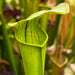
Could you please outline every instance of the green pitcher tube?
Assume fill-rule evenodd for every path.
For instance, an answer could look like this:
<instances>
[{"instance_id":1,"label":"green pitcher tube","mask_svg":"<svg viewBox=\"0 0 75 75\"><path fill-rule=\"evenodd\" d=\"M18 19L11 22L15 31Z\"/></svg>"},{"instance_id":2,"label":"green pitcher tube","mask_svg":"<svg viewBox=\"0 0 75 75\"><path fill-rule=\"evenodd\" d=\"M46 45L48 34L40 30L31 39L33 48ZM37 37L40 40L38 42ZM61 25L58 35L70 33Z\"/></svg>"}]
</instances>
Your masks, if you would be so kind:
<instances>
[{"instance_id":1,"label":"green pitcher tube","mask_svg":"<svg viewBox=\"0 0 75 75\"><path fill-rule=\"evenodd\" d=\"M15 32L16 30L15 34L17 41L18 39L20 51L22 56L24 66L25 74L26 75L44 75L44 68L45 60L46 48L46 44L48 37L46 33L41 29L40 28L38 24L38 20L30 20L32 21L27 21L18 23L18 25L16 25Z\"/></svg>"},{"instance_id":2,"label":"green pitcher tube","mask_svg":"<svg viewBox=\"0 0 75 75\"><path fill-rule=\"evenodd\" d=\"M31 46L20 43L19 46L20 46L20 50L21 52L24 65L25 73L27 75L44 75L44 69L45 55L46 52L45 47L47 46L42 47L44 48L33 46Z\"/></svg>"}]
</instances>

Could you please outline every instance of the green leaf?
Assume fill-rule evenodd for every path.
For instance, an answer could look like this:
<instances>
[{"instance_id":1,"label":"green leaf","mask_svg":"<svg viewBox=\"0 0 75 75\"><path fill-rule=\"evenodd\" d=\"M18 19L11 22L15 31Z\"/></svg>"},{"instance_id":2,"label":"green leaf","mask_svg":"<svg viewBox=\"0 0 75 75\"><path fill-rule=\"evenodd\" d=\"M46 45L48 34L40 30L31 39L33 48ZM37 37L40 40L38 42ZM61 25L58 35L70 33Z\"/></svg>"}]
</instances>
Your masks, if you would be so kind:
<instances>
[{"instance_id":1,"label":"green leaf","mask_svg":"<svg viewBox=\"0 0 75 75\"><path fill-rule=\"evenodd\" d=\"M60 4L52 9L53 10L43 10L33 14L29 17L26 19L28 20L39 17L43 16L45 14L65 14L69 13L69 5L66 3L62 3Z\"/></svg>"},{"instance_id":2,"label":"green leaf","mask_svg":"<svg viewBox=\"0 0 75 75\"><path fill-rule=\"evenodd\" d=\"M25 71L25 75L44 75L44 69L45 59L46 47L46 43L48 39L48 36L46 32L39 27L39 21L40 17L41 17L45 14L65 14L69 12L69 7L67 3L63 3L57 6L51 10L43 10L35 13L28 17L27 19L23 20L20 21L14 24L15 26L15 36L18 42L19 42L19 46L23 61Z\"/></svg>"}]
</instances>

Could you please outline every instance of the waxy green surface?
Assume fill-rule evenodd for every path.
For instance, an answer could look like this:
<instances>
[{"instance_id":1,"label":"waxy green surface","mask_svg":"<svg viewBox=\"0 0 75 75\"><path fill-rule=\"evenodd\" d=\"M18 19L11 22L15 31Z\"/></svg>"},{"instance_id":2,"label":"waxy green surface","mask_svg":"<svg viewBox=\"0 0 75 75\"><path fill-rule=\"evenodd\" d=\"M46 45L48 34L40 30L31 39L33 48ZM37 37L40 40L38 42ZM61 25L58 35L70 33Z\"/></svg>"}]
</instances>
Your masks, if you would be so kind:
<instances>
[{"instance_id":1,"label":"waxy green surface","mask_svg":"<svg viewBox=\"0 0 75 75\"><path fill-rule=\"evenodd\" d=\"M16 23L15 30L15 36L18 42L19 42L19 46L23 61L25 73L25 75L44 75L44 69L45 59L46 47L46 43L48 39L48 36L44 30L40 28L40 24L39 19L45 14L65 14L69 13L69 7L67 3L62 3L60 4L51 10L43 10L35 13L28 17L27 19L23 20L20 21Z\"/></svg>"}]
</instances>

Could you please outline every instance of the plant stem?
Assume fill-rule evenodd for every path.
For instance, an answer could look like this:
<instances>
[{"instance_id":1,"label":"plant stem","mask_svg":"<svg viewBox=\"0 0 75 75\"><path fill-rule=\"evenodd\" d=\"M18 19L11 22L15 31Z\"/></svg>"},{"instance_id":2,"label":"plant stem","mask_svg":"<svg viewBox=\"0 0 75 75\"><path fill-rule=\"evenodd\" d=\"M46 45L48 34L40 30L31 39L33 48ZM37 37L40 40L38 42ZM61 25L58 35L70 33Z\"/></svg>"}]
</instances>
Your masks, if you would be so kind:
<instances>
[{"instance_id":1,"label":"plant stem","mask_svg":"<svg viewBox=\"0 0 75 75\"><path fill-rule=\"evenodd\" d=\"M15 60L14 58L12 46L10 40L8 36L7 30L5 26L5 23L4 18L2 13L0 16L0 19L2 23L2 28L3 40L5 41L6 49L8 54L6 55L9 55L10 63L15 73L15 75L18 75L16 67Z\"/></svg>"},{"instance_id":2,"label":"plant stem","mask_svg":"<svg viewBox=\"0 0 75 75\"><path fill-rule=\"evenodd\" d=\"M54 28L52 33L52 35L50 39L50 43L49 44L50 47L54 43L54 39L57 37L57 34L58 34L59 23L60 23L61 15L56 15L56 21L55 22ZM64 2L64 0L56 0L57 4ZM57 42L58 42L58 41ZM58 43L57 44L58 44Z\"/></svg>"},{"instance_id":3,"label":"plant stem","mask_svg":"<svg viewBox=\"0 0 75 75\"><path fill-rule=\"evenodd\" d=\"M20 4L20 6L23 10L23 14L22 12L24 19L25 19L33 13L37 12L38 10L40 0L19 0Z\"/></svg>"},{"instance_id":4,"label":"plant stem","mask_svg":"<svg viewBox=\"0 0 75 75\"><path fill-rule=\"evenodd\" d=\"M60 69L57 65L53 64L53 69L52 67L53 71L53 74L51 75L61 75L61 67Z\"/></svg>"},{"instance_id":5,"label":"plant stem","mask_svg":"<svg viewBox=\"0 0 75 75\"><path fill-rule=\"evenodd\" d=\"M54 43L54 40L57 35L59 26L61 15L57 15L56 18L55 24L54 27L51 38L50 39L49 47L50 46Z\"/></svg>"},{"instance_id":6,"label":"plant stem","mask_svg":"<svg viewBox=\"0 0 75 75\"><path fill-rule=\"evenodd\" d=\"M55 53L51 58L51 59L53 63L52 65L53 67L52 75L61 75L62 74L63 66L67 63L67 59L65 59L65 56L61 53L63 53L63 49L62 45L59 45L57 49L56 47L56 52Z\"/></svg>"},{"instance_id":7,"label":"plant stem","mask_svg":"<svg viewBox=\"0 0 75 75\"><path fill-rule=\"evenodd\" d=\"M50 15L46 14L41 18L41 22L40 25L41 23L41 28L42 28L46 31L47 31L48 23L49 16ZM41 8L41 10L47 10L49 8Z\"/></svg>"},{"instance_id":8,"label":"plant stem","mask_svg":"<svg viewBox=\"0 0 75 75\"><path fill-rule=\"evenodd\" d=\"M71 48L73 52L72 51L74 60L75 63L75 53L74 55L75 51L75 6L73 12L73 18L72 16L73 21L72 19L74 26L74 32L73 39L73 43Z\"/></svg>"}]
</instances>

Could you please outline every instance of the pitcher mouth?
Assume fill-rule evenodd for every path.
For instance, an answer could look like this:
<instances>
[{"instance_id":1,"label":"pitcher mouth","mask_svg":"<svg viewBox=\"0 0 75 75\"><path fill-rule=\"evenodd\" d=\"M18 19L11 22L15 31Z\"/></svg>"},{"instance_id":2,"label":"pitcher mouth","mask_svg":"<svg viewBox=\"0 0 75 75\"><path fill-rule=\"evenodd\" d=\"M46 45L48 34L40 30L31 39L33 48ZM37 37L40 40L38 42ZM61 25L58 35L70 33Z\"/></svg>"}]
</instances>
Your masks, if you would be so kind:
<instances>
[{"instance_id":1,"label":"pitcher mouth","mask_svg":"<svg viewBox=\"0 0 75 75\"><path fill-rule=\"evenodd\" d=\"M19 41L21 43L25 44L25 45L38 46L38 47L43 47L45 45L48 39L48 36L47 33L44 30L40 28L40 30L38 29L38 33L41 30L40 34L42 34L43 31L43 35L42 35L44 39L41 39L41 37L40 37L41 43L38 43L38 40L36 40L36 37L34 42L37 42L37 43L31 43L31 38L30 39L26 39L26 36L25 35L27 31L27 25L34 25L35 26L39 21L34 21L41 18L44 14L66 14L69 13L69 5L67 3L62 3L50 10L42 10L42 11L38 11L38 12L34 13L28 17L27 19L19 21L17 24L20 24L18 26L20 25L20 27L17 27L16 32L15 34L17 41ZM30 32L28 33L29 34L27 38L32 37L30 36ZM36 29L35 29L35 27L34 27L34 29L31 30L34 31L34 29L36 30L38 28L36 27ZM28 24L27 22L29 22ZM28 29L29 31L30 29ZM24 34L23 32L25 32ZM37 37L39 39L39 37ZM26 31L23 30L26 30ZM64 7L64 6L66 6ZM33 22L31 23L31 22ZM24 25L24 24L26 24ZM24 28L26 28L24 29ZM21 30L19 31L19 30ZM19 36L20 35L20 37ZM22 37L20 38L20 37ZM27 40L27 42L26 41ZM61 8L60 8L61 7ZM35 24L35 25L34 24ZM37 35L37 34L36 34ZM25 38L24 37L25 37Z\"/></svg>"},{"instance_id":2,"label":"pitcher mouth","mask_svg":"<svg viewBox=\"0 0 75 75\"><path fill-rule=\"evenodd\" d=\"M44 41L41 45L39 44L35 44L27 43L23 41L22 41L18 38L17 37L15 33L15 36L16 40L21 43L27 45L39 47L43 47L46 43L48 40L48 36L46 32L41 28L40 28L44 33L46 35L46 39Z\"/></svg>"},{"instance_id":3,"label":"pitcher mouth","mask_svg":"<svg viewBox=\"0 0 75 75\"><path fill-rule=\"evenodd\" d=\"M50 57L51 61L55 64L60 68L62 67L67 63L68 59L66 57L63 63L61 64L57 63L52 57Z\"/></svg>"}]
</instances>

